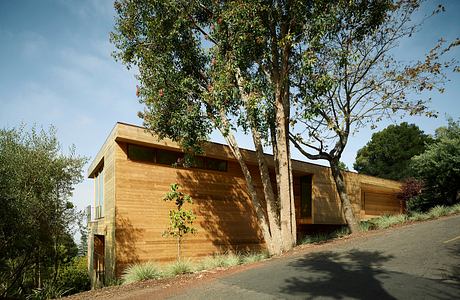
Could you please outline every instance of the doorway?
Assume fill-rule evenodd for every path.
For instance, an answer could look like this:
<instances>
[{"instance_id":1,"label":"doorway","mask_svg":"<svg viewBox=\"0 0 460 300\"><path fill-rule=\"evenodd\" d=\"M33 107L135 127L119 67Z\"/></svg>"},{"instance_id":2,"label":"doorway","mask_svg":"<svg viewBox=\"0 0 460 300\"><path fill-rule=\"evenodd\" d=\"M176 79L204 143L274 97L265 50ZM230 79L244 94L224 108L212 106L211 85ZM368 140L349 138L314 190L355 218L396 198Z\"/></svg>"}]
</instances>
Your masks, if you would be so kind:
<instances>
[{"instance_id":1,"label":"doorway","mask_svg":"<svg viewBox=\"0 0 460 300\"><path fill-rule=\"evenodd\" d=\"M105 272L105 236L103 235L96 235L95 233L94 238L93 265L96 282L99 284L104 284Z\"/></svg>"}]
</instances>

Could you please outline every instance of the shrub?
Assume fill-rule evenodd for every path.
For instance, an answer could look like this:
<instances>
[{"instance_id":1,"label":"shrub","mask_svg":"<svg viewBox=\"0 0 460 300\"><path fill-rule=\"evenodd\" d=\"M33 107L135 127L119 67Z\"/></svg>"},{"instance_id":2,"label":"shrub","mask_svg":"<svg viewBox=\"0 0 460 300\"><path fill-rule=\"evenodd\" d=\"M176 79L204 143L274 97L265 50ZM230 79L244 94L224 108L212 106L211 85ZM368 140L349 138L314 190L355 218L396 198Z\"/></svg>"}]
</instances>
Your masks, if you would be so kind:
<instances>
[{"instance_id":1,"label":"shrub","mask_svg":"<svg viewBox=\"0 0 460 300\"><path fill-rule=\"evenodd\" d=\"M315 234L307 235L301 240L301 244L310 244L323 242L328 240L332 238L331 237L330 234L324 233L313 233Z\"/></svg>"},{"instance_id":2,"label":"shrub","mask_svg":"<svg viewBox=\"0 0 460 300\"><path fill-rule=\"evenodd\" d=\"M452 214L456 213L460 213L460 202L459 204L453 205L450 209L450 213Z\"/></svg>"},{"instance_id":3,"label":"shrub","mask_svg":"<svg viewBox=\"0 0 460 300\"><path fill-rule=\"evenodd\" d=\"M188 260L178 260L171 264L167 266L167 275L170 276L174 276L178 275L183 274L193 273L196 269L194 265L191 261L187 259Z\"/></svg>"},{"instance_id":4,"label":"shrub","mask_svg":"<svg viewBox=\"0 0 460 300\"><path fill-rule=\"evenodd\" d=\"M406 204L408 212L417 212L421 213L422 212L426 212L429 208L433 206L433 201L431 200L431 196L422 194L421 195L414 197L408 201L407 202Z\"/></svg>"},{"instance_id":5,"label":"shrub","mask_svg":"<svg viewBox=\"0 0 460 300\"><path fill-rule=\"evenodd\" d=\"M60 269L59 274L56 281L57 285L62 287L66 291L66 295L80 292L85 291L90 289L90 279L88 274L87 265L87 256L81 256L79 257L75 257L71 262Z\"/></svg>"},{"instance_id":6,"label":"shrub","mask_svg":"<svg viewBox=\"0 0 460 300\"><path fill-rule=\"evenodd\" d=\"M434 143L429 145L425 152L411 159L411 163L414 173L417 178L423 179L425 185L423 193L425 206L421 208L425 211L436 205L452 205L459 202L460 170L458 167L460 160L460 122L449 119L447 127L441 127L436 130Z\"/></svg>"},{"instance_id":7,"label":"shrub","mask_svg":"<svg viewBox=\"0 0 460 300\"><path fill-rule=\"evenodd\" d=\"M375 224L369 221L361 221L359 225L361 231L365 232L370 230L374 230L376 226L375 225Z\"/></svg>"},{"instance_id":8,"label":"shrub","mask_svg":"<svg viewBox=\"0 0 460 300\"><path fill-rule=\"evenodd\" d=\"M248 263L252 263L260 261L265 259L268 258L268 253L264 252L256 252L254 253L248 253L243 256L242 259L241 258L243 264Z\"/></svg>"},{"instance_id":9,"label":"shrub","mask_svg":"<svg viewBox=\"0 0 460 300\"><path fill-rule=\"evenodd\" d=\"M439 217L448 215L450 211L449 207L444 206L440 205L436 205L436 206L430 209L428 213L429 216L433 218L437 218Z\"/></svg>"},{"instance_id":10,"label":"shrub","mask_svg":"<svg viewBox=\"0 0 460 300\"><path fill-rule=\"evenodd\" d=\"M242 260L241 256L238 254L228 253L226 254L219 254L208 257L204 259L201 263L201 269L206 270L222 267L227 267L234 266L240 264L241 264Z\"/></svg>"},{"instance_id":11,"label":"shrub","mask_svg":"<svg viewBox=\"0 0 460 300\"><path fill-rule=\"evenodd\" d=\"M35 300L39 300L43 299L43 300L60 298L70 292L70 289L67 289L55 283L51 282L45 282L42 288L33 289L31 294L27 295L26 298L27 300L31 299Z\"/></svg>"},{"instance_id":12,"label":"shrub","mask_svg":"<svg viewBox=\"0 0 460 300\"><path fill-rule=\"evenodd\" d=\"M152 279L158 279L162 277L162 273L160 268L156 264L152 262L146 262L148 263L136 264L132 265L126 269L123 273L122 278L123 284L127 284L139 281L147 280Z\"/></svg>"},{"instance_id":13,"label":"shrub","mask_svg":"<svg viewBox=\"0 0 460 300\"><path fill-rule=\"evenodd\" d=\"M401 214L398 215L386 215L370 220L374 225L375 223L376 228L381 229L389 228L389 227L406 222L408 216Z\"/></svg>"},{"instance_id":14,"label":"shrub","mask_svg":"<svg viewBox=\"0 0 460 300\"><path fill-rule=\"evenodd\" d=\"M422 221L430 219L430 215L426 213L413 212L408 216L408 220L411 221Z\"/></svg>"},{"instance_id":15,"label":"shrub","mask_svg":"<svg viewBox=\"0 0 460 300\"><path fill-rule=\"evenodd\" d=\"M340 238L346 236L350 234L349 228L344 226L336 230L332 233L332 238Z\"/></svg>"}]
</instances>

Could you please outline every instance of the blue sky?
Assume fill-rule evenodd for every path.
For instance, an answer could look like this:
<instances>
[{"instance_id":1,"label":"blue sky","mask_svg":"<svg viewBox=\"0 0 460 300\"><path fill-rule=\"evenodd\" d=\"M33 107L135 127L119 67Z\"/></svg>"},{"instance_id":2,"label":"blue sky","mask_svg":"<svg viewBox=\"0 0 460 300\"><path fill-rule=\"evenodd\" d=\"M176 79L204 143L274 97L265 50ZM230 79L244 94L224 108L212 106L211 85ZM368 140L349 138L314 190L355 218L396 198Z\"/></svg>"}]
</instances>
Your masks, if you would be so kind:
<instances>
[{"instance_id":1,"label":"blue sky","mask_svg":"<svg viewBox=\"0 0 460 300\"><path fill-rule=\"evenodd\" d=\"M116 122L120 121L140 125L141 121L137 116L137 112L142 109L135 96L136 84L134 73L110 57L114 47L109 43L109 33L113 27L114 19L113 0L56 0L26 1L0 0L0 128L15 127L23 123L48 127L51 123L58 129L58 137L65 149L74 144L79 154L93 158ZM443 14L427 21L423 29L412 39L403 42L395 52L400 60L414 60L433 46L441 36L450 41L460 36L460 23L458 15L460 11L460 1L443 1L447 11ZM432 106L440 115L439 119L416 118L406 118L402 120L418 124L426 133L432 133L438 127L446 124L446 114L456 119L460 118L460 73L450 74L445 94L432 94ZM364 129L351 138L342 160L351 168L357 151L369 140L373 131ZM81 210L93 202L93 184L87 179L76 187L73 200ZM428 0L420 16L432 10L440 2ZM240 135L241 146L251 148L250 140ZM460 49L455 49L449 56L460 59ZM212 140L220 142L224 141L219 135L213 133ZM393 121L385 121L377 129L381 129ZM302 159L295 151L292 157ZM403 121L398 119L392 122Z\"/></svg>"}]
</instances>

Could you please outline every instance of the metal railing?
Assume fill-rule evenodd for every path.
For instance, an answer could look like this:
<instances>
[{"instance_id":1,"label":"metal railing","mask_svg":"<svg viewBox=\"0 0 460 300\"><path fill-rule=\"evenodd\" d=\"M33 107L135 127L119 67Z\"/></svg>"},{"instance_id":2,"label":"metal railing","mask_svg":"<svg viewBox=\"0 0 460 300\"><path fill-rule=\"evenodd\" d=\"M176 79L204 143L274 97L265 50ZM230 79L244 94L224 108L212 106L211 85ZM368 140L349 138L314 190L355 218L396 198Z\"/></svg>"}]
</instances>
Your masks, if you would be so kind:
<instances>
[{"instance_id":1,"label":"metal railing","mask_svg":"<svg viewBox=\"0 0 460 300\"><path fill-rule=\"evenodd\" d=\"M90 205L86 207L85 212L87 223L91 222L104 217L103 211L103 207L101 206L92 207Z\"/></svg>"},{"instance_id":2,"label":"metal railing","mask_svg":"<svg viewBox=\"0 0 460 300\"><path fill-rule=\"evenodd\" d=\"M94 207L94 213L95 213L94 215L95 219L99 219L103 217L103 211L102 206L98 206Z\"/></svg>"}]
</instances>

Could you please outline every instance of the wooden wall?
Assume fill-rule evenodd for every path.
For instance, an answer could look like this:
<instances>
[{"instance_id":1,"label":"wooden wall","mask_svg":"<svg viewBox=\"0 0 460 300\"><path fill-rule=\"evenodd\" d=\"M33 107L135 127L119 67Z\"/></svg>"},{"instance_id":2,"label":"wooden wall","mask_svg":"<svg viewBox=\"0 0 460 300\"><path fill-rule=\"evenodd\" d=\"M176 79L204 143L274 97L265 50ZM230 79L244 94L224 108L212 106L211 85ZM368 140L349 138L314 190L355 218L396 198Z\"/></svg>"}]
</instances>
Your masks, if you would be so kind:
<instances>
[{"instance_id":1,"label":"wooden wall","mask_svg":"<svg viewBox=\"0 0 460 300\"><path fill-rule=\"evenodd\" d=\"M197 216L194 226L198 231L196 235L189 235L185 240L183 246L183 257L198 257L229 250L239 251L260 250L264 245L255 214L246 191L245 181L240 168L236 162L228 161L228 172L193 169L175 168L164 165L133 161L127 159L127 144L120 142L117 146L117 155L116 200L116 238L117 270L118 274L130 263L151 260L159 262L165 262L174 260L176 255L176 241L172 238L166 238L161 235L169 224L168 212L174 207L173 203L165 203L162 199L172 183L179 183L184 193L190 194L195 203L191 206ZM256 181L256 188L262 193L260 180L255 168L251 168L252 174Z\"/></svg>"},{"instance_id":2,"label":"wooden wall","mask_svg":"<svg viewBox=\"0 0 460 300\"><path fill-rule=\"evenodd\" d=\"M139 127L122 124L117 124L96 159L104 159L105 204L104 211L105 217L94 224L94 232L106 235L106 267L109 273L119 275L128 264L143 261L152 260L163 262L174 260L176 255L176 241L172 238L163 238L162 234L169 224L168 211L173 208L173 203L165 203L162 199L172 183L178 183L183 187L182 191L191 195L194 201L192 208L198 217L195 223L198 233L185 239L183 246L183 257L199 257L227 250L242 251L260 249L264 247L261 235L251 203L246 191L246 184L240 168L229 152L228 147L210 142L205 148L206 156L228 160L228 172L193 169L175 168L163 165L129 160L127 156L127 142L135 143L147 146L178 150L178 145L169 140L159 141ZM293 161L294 191L298 224L345 224L342 208L329 168L299 161ZM385 192L393 195L399 191L400 183L346 171L345 176L348 192L355 213L362 218L367 217L362 204L362 191L383 188ZM312 218L300 220L300 176L312 175ZM244 151L244 156L250 167L259 194L263 195L255 154L250 151ZM90 177L97 168L97 163L93 163L89 171ZM267 156L269 166L273 167L272 156Z\"/></svg>"},{"instance_id":3,"label":"wooden wall","mask_svg":"<svg viewBox=\"0 0 460 300\"><path fill-rule=\"evenodd\" d=\"M95 159L89 170L89 177L94 176L95 172L103 168L103 177L104 185L103 192L104 196L103 211L103 217L92 221L89 225L90 233L88 237L88 267L93 285L95 284L94 279L94 260L93 256L94 242L94 234L103 235L105 239L105 274L107 281L115 276L115 267L116 263L115 252L115 179L115 163L116 145L114 141L116 133L115 127L111 134L102 147ZM96 205L94 196L93 207L97 206Z\"/></svg>"}]
</instances>

